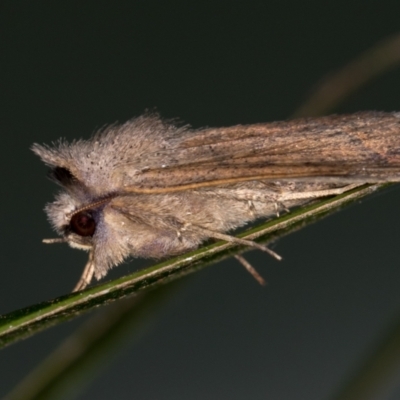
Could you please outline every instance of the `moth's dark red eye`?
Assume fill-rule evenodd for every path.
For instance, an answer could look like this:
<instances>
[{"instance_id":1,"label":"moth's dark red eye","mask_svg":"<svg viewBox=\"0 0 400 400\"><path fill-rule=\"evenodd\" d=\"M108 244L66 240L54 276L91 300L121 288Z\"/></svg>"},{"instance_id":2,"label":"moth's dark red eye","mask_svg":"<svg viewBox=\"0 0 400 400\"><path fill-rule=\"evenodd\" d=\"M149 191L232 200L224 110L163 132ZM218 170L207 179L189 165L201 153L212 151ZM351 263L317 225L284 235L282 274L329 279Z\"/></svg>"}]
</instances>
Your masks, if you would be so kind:
<instances>
[{"instance_id":1,"label":"moth's dark red eye","mask_svg":"<svg viewBox=\"0 0 400 400\"><path fill-rule=\"evenodd\" d=\"M70 230L80 236L86 237L89 236L93 236L96 228L96 223L93 217L88 211L82 211L73 215L70 221Z\"/></svg>"}]
</instances>

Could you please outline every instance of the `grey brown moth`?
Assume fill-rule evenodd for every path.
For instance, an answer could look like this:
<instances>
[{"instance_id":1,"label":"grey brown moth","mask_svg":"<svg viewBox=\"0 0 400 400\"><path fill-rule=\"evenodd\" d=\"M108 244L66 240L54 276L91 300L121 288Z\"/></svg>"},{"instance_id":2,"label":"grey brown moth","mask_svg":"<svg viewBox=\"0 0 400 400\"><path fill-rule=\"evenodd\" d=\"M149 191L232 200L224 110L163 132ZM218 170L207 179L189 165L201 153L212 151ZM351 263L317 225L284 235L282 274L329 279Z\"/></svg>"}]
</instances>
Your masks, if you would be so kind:
<instances>
[{"instance_id":1,"label":"grey brown moth","mask_svg":"<svg viewBox=\"0 0 400 400\"><path fill-rule=\"evenodd\" d=\"M400 181L400 113L363 112L355 114L221 128L192 129L188 126L177 126L152 114L144 115L120 125L111 126L98 132L90 140L80 140L69 143L60 140L54 147L34 144L33 150L51 169L51 176L62 188L55 201L45 207L53 227L63 238L46 240L50 242L64 241L73 247L89 251L89 260L75 290L83 289L94 278L99 279L106 275L109 269L131 256L150 258L161 258L179 254L195 248L210 237L243 244L267 251L278 258L271 250L254 242L236 238L227 233L253 220L274 216L279 210L301 205L315 198L342 193L358 185L367 183Z\"/></svg>"}]
</instances>

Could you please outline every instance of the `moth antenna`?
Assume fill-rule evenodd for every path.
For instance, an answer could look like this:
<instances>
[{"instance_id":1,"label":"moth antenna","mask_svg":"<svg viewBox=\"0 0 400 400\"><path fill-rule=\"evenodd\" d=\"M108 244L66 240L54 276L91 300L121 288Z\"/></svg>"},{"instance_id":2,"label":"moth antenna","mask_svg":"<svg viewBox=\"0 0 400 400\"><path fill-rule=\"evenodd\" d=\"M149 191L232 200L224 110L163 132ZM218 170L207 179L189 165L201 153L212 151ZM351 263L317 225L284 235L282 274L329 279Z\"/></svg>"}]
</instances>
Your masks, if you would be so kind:
<instances>
[{"instance_id":1,"label":"moth antenna","mask_svg":"<svg viewBox=\"0 0 400 400\"><path fill-rule=\"evenodd\" d=\"M68 214L67 215L68 218L72 218L75 215L87 210L91 209L96 208L111 201L111 199L115 196L107 196L107 197L98 201L91 203L88 204L76 210L75 210Z\"/></svg>"},{"instance_id":2,"label":"moth antenna","mask_svg":"<svg viewBox=\"0 0 400 400\"><path fill-rule=\"evenodd\" d=\"M51 238L49 239L43 239L42 242L48 244L59 243L63 243L67 242L67 239L65 238Z\"/></svg>"},{"instance_id":3,"label":"moth antenna","mask_svg":"<svg viewBox=\"0 0 400 400\"><path fill-rule=\"evenodd\" d=\"M73 292L76 292L85 289L91 282L92 281L95 270L94 255L93 251L90 251L88 260L80 279L76 285L73 290Z\"/></svg>"},{"instance_id":4,"label":"moth antenna","mask_svg":"<svg viewBox=\"0 0 400 400\"><path fill-rule=\"evenodd\" d=\"M264 286L267 284L263 277L259 274L253 266L243 257L239 255L235 255L236 260L240 262L242 265L253 277L260 285Z\"/></svg>"}]
</instances>

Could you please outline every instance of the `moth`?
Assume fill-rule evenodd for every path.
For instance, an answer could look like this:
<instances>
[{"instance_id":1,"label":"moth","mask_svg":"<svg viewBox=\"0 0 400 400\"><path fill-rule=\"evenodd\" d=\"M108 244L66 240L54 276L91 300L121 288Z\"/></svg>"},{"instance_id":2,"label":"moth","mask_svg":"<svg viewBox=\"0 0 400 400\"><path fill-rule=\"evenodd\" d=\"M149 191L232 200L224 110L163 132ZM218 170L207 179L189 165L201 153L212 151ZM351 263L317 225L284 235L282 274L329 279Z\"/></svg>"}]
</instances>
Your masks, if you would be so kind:
<instances>
[{"instance_id":1,"label":"moth","mask_svg":"<svg viewBox=\"0 0 400 400\"><path fill-rule=\"evenodd\" d=\"M105 276L109 269L130 257L162 258L183 253L196 248L210 237L262 249L279 258L276 253L254 242L234 237L230 232L256 219L273 217L281 210L298 206L320 197L340 194L358 185L369 183L400 181L400 113L364 112L351 115L338 115L316 118L218 128L193 129L189 126L177 126L174 122L163 120L156 114L146 114L120 125L113 125L99 131L90 140L78 140L69 144L62 140L52 146L33 144L33 150L50 168L50 177L63 188L54 201L45 207L49 220L61 238L45 240L49 243L66 242L72 247L89 251L89 259L75 290L81 290L91 282L93 277L99 279Z\"/></svg>"}]
</instances>

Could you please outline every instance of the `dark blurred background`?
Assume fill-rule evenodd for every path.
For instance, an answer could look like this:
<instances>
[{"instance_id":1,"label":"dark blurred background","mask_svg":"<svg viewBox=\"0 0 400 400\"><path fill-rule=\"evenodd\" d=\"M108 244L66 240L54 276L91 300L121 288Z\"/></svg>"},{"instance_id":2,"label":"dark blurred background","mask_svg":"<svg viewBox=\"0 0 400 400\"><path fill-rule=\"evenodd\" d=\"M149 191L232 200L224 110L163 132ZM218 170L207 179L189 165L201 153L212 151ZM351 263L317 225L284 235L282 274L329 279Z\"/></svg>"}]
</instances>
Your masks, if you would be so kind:
<instances>
[{"instance_id":1,"label":"dark blurred background","mask_svg":"<svg viewBox=\"0 0 400 400\"><path fill-rule=\"evenodd\" d=\"M400 31L400 2L387 0L283 1L96 1L55 2L1 1L0 6L0 76L1 188L0 313L5 313L68 293L78 280L87 256L64 245L43 245L40 239L54 236L43 212L44 203L51 201L58 188L45 178L47 170L29 149L33 142L50 143L61 137L71 140L87 136L105 124L126 120L154 108L165 118L177 117L195 127L235 125L285 119L293 113L317 82L384 38ZM328 399L357 369L396 320L400 307L400 188L391 188L278 241L274 249L285 258L280 263L256 251L247 254L248 259L270 283L262 288L233 260L222 262L185 278L176 294L155 316L150 329L111 356L100 372L79 391L77 399L302 399L307 400ZM60 325L0 351L0 396L4 395L80 324L85 317ZM353 112L363 110L400 110L400 69L394 69L376 79L346 100L335 112ZM144 263L137 259L113 270L110 279L131 272ZM393 400L400 397L396 384L385 398Z\"/></svg>"}]
</instances>

